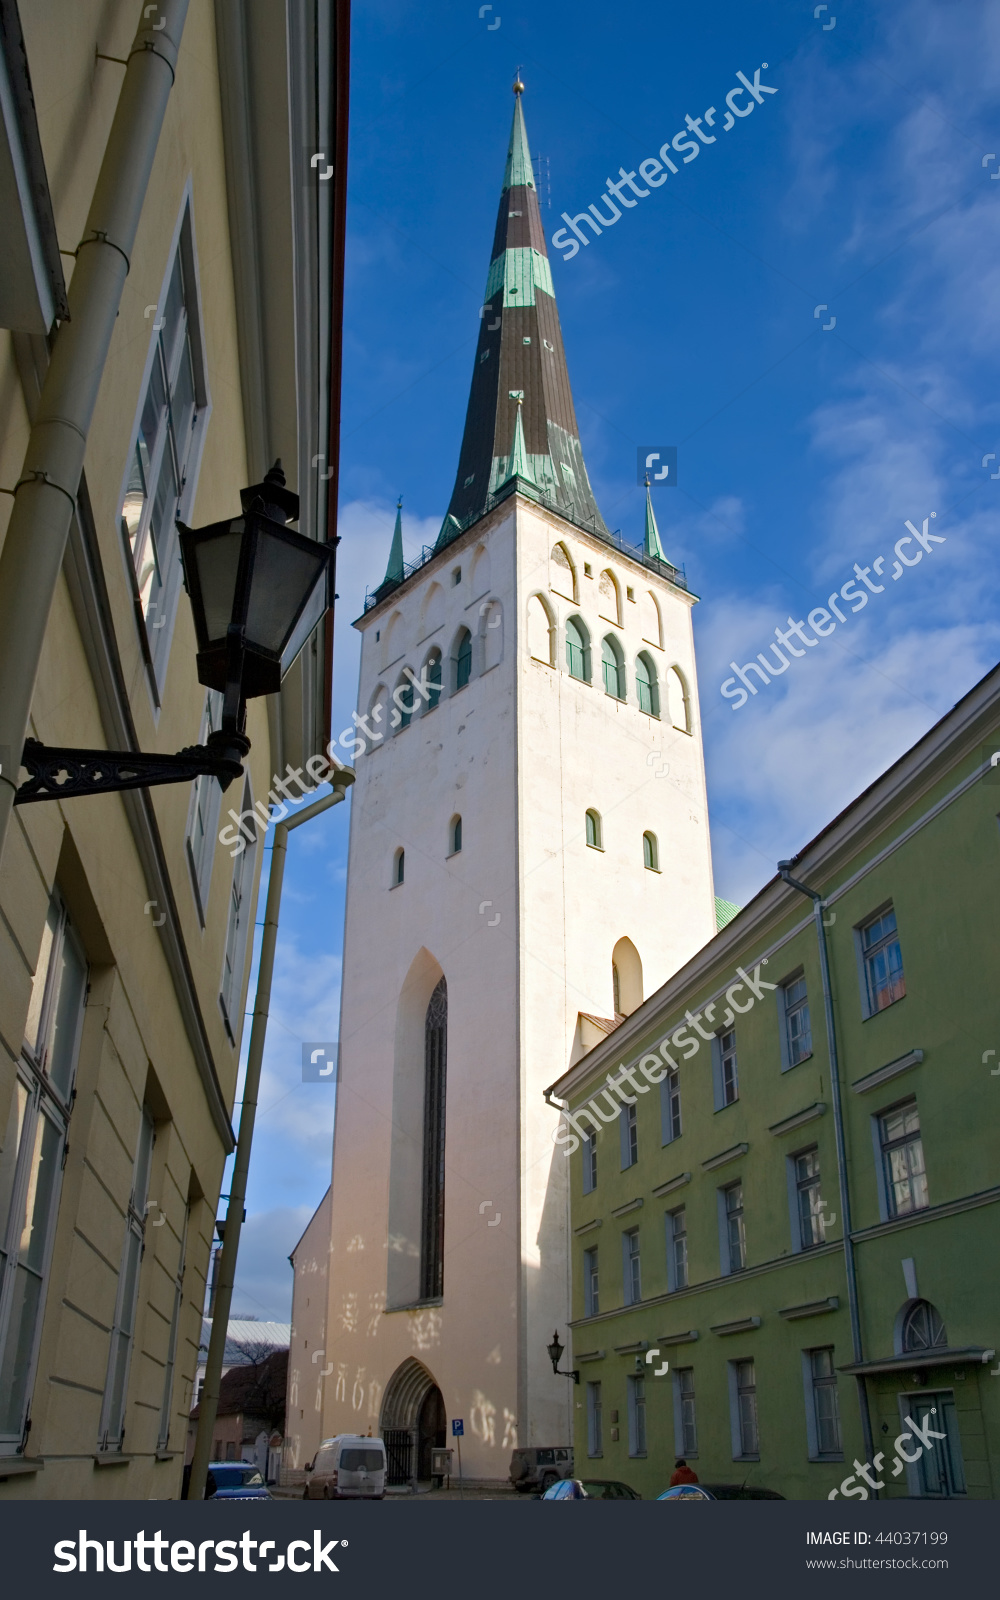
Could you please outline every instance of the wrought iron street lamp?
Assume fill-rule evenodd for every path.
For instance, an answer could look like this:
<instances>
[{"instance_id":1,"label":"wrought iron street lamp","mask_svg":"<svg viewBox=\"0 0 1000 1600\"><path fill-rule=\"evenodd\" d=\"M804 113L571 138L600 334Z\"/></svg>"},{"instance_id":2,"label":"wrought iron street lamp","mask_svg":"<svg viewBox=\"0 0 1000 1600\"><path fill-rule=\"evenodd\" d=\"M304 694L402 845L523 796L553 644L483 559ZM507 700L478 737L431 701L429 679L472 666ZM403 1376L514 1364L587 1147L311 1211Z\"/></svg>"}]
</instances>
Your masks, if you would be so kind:
<instances>
[{"instance_id":1,"label":"wrought iron street lamp","mask_svg":"<svg viewBox=\"0 0 1000 1600\"><path fill-rule=\"evenodd\" d=\"M198 649L198 681L224 694L221 727L210 734L207 744L188 747L173 755L52 747L28 738L21 760L32 776L16 793L15 804L93 793L104 793L190 780L202 774L216 776L223 790L242 773L242 763L251 747L245 733L247 699L276 692L305 641L330 607L333 546L309 539L285 525L299 516L299 497L287 489L279 460L260 483L241 490L242 515L194 530L178 522L185 583L191 602Z\"/></svg>"},{"instance_id":2,"label":"wrought iron street lamp","mask_svg":"<svg viewBox=\"0 0 1000 1600\"><path fill-rule=\"evenodd\" d=\"M558 1376L567 1376L572 1378L575 1384L579 1384L580 1378L579 1372L575 1370L564 1372L559 1372L559 1362L564 1352L564 1348L559 1340L558 1331L555 1330L551 1341L547 1347L548 1354L551 1360L554 1374Z\"/></svg>"}]
</instances>

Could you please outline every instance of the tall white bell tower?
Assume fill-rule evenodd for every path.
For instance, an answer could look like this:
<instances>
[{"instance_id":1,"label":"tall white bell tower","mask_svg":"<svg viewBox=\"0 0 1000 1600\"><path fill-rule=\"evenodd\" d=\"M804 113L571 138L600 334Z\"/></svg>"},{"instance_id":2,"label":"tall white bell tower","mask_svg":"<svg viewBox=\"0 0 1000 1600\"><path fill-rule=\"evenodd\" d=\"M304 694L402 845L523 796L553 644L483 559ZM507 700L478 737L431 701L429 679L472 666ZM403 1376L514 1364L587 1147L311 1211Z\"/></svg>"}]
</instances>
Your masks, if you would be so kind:
<instances>
[{"instance_id":1,"label":"tall white bell tower","mask_svg":"<svg viewBox=\"0 0 1000 1600\"><path fill-rule=\"evenodd\" d=\"M546 1348L555 1327L569 1346L568 1166L543 1089L715 934L715 916L691 613L695 600L663 553L647 496L646 539L632 548L606 530L583 463L517 86L517 98L455 492L437 544L414 568L403 566L399 518L386 577L357 623L362 635L358 712L373 736L352 789L341 1033L332 1183L329 1302L324 1352L299 1392L322 1411L323 1435L373 1430L387 1439L393 1476L412 1482L431 1476L433 1446L445 1444L448 1418L464 1419L463 1466L467 1477L505 1479L514 1445L570 1442L572 1386L553 1375Z\"/></svg>"}]
</instances>

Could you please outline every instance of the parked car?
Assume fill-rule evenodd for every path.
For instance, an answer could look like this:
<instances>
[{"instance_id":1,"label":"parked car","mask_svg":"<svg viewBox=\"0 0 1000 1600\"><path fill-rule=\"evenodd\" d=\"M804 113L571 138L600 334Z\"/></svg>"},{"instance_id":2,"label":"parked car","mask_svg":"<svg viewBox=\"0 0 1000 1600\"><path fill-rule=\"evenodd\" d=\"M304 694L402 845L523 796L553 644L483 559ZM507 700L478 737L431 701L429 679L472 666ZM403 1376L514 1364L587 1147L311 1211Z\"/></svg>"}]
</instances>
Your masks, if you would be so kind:
<instances>
[{"instance_id":1,"label":"parked car","mask_svg":"<svg viewBox=\"0 0 1000 1600\"><path fill-rule=\"evenodd\" d=\"M622 1481L610 1480L592 1480L587 1479L581 1480L588 1499L598 1499L641 1500L643 1496Z\"/></svg>"},{"instance_id":2,"label":"parked car","mask_svg":"<svg viewBox=\"0 0 1000 1600\"><path fill-rule=\"evenodd\" d=\"M556 1481L539 1497L544 1500L583 1500L589 1498L581 1481L573 1478L564 1478Z\"/></svg>"},{"instance_id":3,"label":"parked car","mask_svg":"<svg viewBox=\"0 0 1000 1600\"><path fill-rule=\"evenodd\" d=\"M777 1492L766 1488L732 1484L714 1484L706 1486L714 1498L720 1500L782 1500L786 1498Z\"/></svg>"},{"instance_id":4,"label":"parked car","mask_svg":"<svg viewBox=\"0 0 1000 1600\"><path fill-rule=\"evenodd\" d=\"M307 1468L307 1479L303 1499L327 1499L360 1498L385 1499L386 1453L383 1439L346 1434L323 1441L313 1461Z\"/></svg>"},{"instance_id":5,"label":"parked car","mask_svg":"<svg viewBox=\"0 0 1000 1600\"><path fill-rule=\"evenodd\" d=\"M533 1447L521 1448L513 1450L509 1473L510 1481L518 1492L545 1492L553 1483L573 1475L573 1450L571 1446L563 1447Z\"/></svg>"},{"instance_id":6,"label":"parked car","mask_svg":"<svg viewBox=\"0 0 1000 1600\"><path fill-rule=\"evenodd\" d=\"M668 1489L657 1498L661 1501L692 1500L711 1501L717 1497L708 1489L702 1486L693 1484L680 1484Z\"/></svg>"},{"instance_id":7,"label":"parked car","mask_svg":"<svg viewBox=\"0 0 1000 1600\"><path fill-rule=\"evenodd\" d=\"M207 1473L205 1499L273 1499L256 1464L231 1461L209 1463Z\"/></svg>"}]
</instances>

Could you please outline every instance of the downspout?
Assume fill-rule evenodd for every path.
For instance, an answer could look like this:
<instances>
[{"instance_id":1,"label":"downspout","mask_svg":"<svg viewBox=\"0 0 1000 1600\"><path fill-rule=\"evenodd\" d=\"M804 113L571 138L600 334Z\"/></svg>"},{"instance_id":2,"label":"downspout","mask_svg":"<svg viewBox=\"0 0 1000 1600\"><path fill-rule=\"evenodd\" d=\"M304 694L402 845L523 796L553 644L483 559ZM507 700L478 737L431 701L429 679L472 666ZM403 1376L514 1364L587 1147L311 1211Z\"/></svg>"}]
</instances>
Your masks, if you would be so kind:
<instances>
[{"instance_id":1,"label":"downspout","mask_svg":"<svg viewBox=\"0 0 1000 1600\"><path fill-rule=\"evenodd\" d=\"M58 329L18 483L0 563L0 856L11 815L35 682L82 471L90 427L104 371L175 72L189 0L158 0L157 6L146 5L131 50L68 294L69 318Z\"/></svg>"},{"instance_id":2,"label":"downspout","mask_svg":"<svg viewBox=\"0 0 1000 1600\"><path fill-rule=\"evenodd\" d=\"M792 861L778 861L778 870L783 881L812 900L821 972L829 1059L845 1264L854 1365L861 1364L863 1356L859 1304L853 1242L849 1187L846 1162L846 1147L841 1098L839 1064L833 1008L823 900L819 893L793 878L790 873ZM858 1372L856 1379L865 1458L868 1463L873 1461L874 1449L871 1421L865 1377ZM872 1498L878 1498L878 1491L873 1489Z\"/></svg>"},{"instance_id":3,"label":"downspout","mask_svg":"<svg viewBox=\"0 0 1000 1600\"><path fill-rule=\"evenodd\" d=\"M354 773L342 768L333 791L275 827L258 976L236 1154L217 1276L211 1334L200 1404L196 1440L186 1498L203 1500L211 1453L239 1247L268 1018L288 833L344 799L347 788L354 780Z\"/></svg>"}]
</instances>

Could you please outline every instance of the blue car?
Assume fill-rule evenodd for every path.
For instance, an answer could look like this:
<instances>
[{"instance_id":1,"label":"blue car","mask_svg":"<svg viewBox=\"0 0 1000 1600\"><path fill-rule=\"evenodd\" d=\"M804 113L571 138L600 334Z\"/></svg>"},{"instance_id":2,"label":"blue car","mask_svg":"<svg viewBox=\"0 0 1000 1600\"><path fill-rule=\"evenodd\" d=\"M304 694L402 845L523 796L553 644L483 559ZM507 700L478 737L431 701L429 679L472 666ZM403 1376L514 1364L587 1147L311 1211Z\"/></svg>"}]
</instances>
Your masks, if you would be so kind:
<instances>
[{"instance_id":1,"label":"blue car","mask_svg":"<svg viewBox=\"0 0 1000 1600\"><path fill-rule=\"evenodd\" d=\"M259 1469L252 1463L229 1461L209 1463L206 1484L205 1499L242 1499L269 1500L273 1498L267 1488Z\"/></svg>"},{"instance_id":2,"label":"blue car","mask_svg":"<svg viewBox=\"0 0 1000 1600\"><path fill-rule=\"evenodd\" d=\"M712 1501L716 1499L715 1495L707 1489L695 1484L680 1484L668 1489L658 1497L658 1500L677 1501Z\"/></svg>"}]
</instances>

